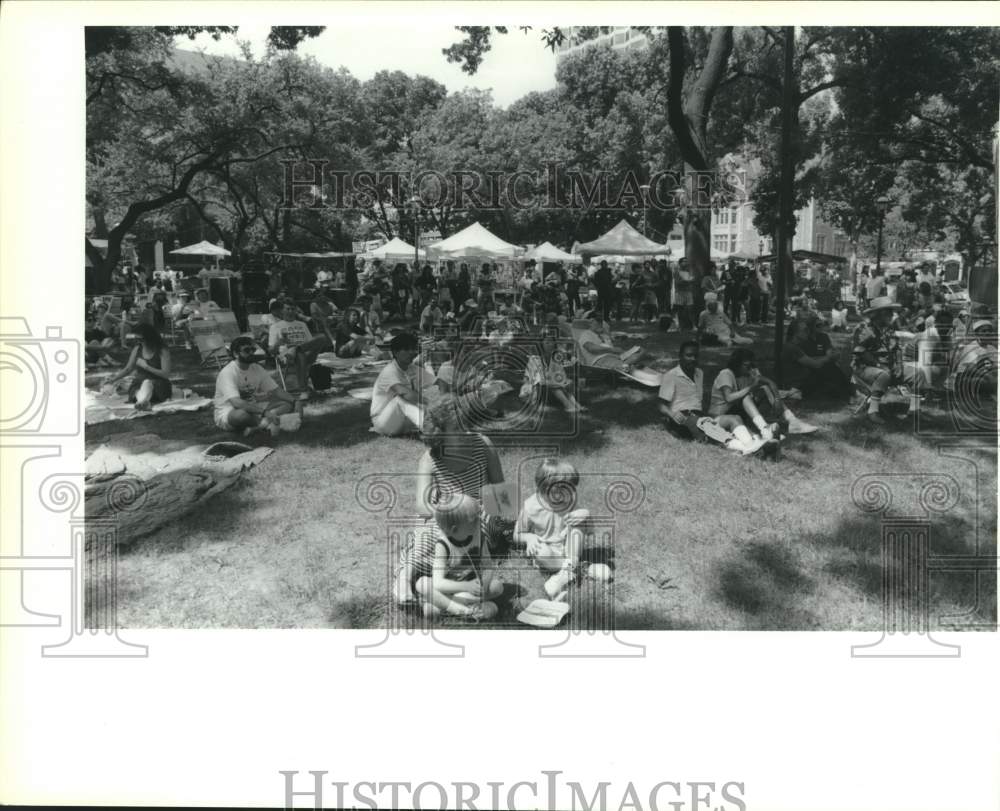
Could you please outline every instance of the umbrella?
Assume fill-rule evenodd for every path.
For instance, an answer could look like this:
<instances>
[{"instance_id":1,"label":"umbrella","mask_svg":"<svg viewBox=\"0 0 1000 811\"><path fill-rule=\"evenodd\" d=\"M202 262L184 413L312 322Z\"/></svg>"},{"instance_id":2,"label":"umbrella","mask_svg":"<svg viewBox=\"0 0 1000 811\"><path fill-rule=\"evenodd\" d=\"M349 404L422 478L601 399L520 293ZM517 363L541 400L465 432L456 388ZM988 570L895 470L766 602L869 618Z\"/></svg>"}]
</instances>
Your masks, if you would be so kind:
<instances>
[{"instance_id":1,"label":"umbrella","mask_svg":"<svg viewBox=\"0 0 1000 811\"><path fill-rule=\"evenodd\" d=\"M220 257L226 257L231 255L231 252L222 247L213 244L205 240L195 244L176 249L170 252L173 255L209 256L215 258L216 267L218 267L218 261Z\"/></svg>"}]
</instances>

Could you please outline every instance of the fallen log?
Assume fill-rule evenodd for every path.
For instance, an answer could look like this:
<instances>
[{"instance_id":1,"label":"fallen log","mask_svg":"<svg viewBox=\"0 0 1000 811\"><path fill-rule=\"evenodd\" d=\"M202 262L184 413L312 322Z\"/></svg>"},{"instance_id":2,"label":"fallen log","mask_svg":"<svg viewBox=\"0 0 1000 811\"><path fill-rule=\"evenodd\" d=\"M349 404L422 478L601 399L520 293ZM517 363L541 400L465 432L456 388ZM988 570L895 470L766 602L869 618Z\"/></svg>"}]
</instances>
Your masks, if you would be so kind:
<instances>
[{"instance_id":1,"label":"fallen log","mask_svg":"<svg viewBox=\"0 0 1000 811\"><path fill-rule=\"evenodd\" d=\"M126 545L165 526L236 483L244 471L261 463L275 449L267 447L252 448L236 441L166 450L172 445L162 442L157 435L147 434L134 437L130 436L127 448L109 444L102 445L87 458L85 477L85 515L88 520L116 520L118 545Z\"/></svg>"}]
</instances>

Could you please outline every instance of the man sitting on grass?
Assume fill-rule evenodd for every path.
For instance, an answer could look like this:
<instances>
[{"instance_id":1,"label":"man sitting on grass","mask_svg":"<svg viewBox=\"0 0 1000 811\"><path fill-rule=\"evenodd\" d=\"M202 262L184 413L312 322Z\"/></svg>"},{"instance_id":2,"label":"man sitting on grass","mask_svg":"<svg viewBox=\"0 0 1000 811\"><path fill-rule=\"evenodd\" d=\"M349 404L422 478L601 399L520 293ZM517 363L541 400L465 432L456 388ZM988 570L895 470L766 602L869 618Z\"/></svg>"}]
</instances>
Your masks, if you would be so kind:
<instances>
[{"instance_id":1,"label":"man sitting on grass","mask_svg":"<svg viewBox=\"0 0 1000 811\"><path fill-rule=\"evenodd\" d=\"M269 430L273 437L280 431L279 422L280 415L292 412L301 413L303 397L297 398L282 389L261 366L253 362L256 346L252 338L240 335L231 343L230 350L233 360L218 373L214 401L214 419L216 426L224 430L243 430L245 437L259 430Z\"/></svg>"},{"instance_id":2,"label":"man sitting on grass","mask_svg":"<svg viewBox=\"0 0 1000 811\"><path fill-rule=\"evenodd\" d=\"M393 359L380 373L374 383L370 413L374 431L384 436L398 436L405 433L419 430L423 424L424 416L420 401L420 392L417 384L419 369L412 364L418 353L418 340L413 334L401 333L392 339L389 346Z\"/></svg>"},{"instance_id":3,"label":"man sitting on grass","mask_svg":"<svg viewBox=\"0 0 1000 811\"><path fill-rule=\"evenodd\" d=\"M327 335L321 335L314 338L305 323L296 319L297 309L293 302L285 301L283 309L283 319L272 324L269 329L269 350L271 354L296 360L298 387L305 389L308 371L319 353L333 349L333 343Z\"/></svg>"},{"instance_id":4,"label":"man sitting on grass","mask_svg":"<svg viewBox=\"0 0 1000 811\"><path fill-rule=\"evenodd\" d=\"M697 327L698 340L705 345L720 345L728 347L734 344L742 345L751 344L753 339L738 335L735 331L731 320L719 307L717 295L712 292L707 292L704 297L706 309L699 316Z\"/></svg>"},{"instance_id":5,"label":"man sitting on grass","mask_svg":"<svg viewBox=\"0 0 1000 811\"><path fill-rule=\"evenodd\" d=\"M884 396L891 385L907 384L910 392L910 412L914 411L920 402L917 391L926 388L926 378L922 369L914 365L904 366L900 342L893 325L895 314L900 308L886 296L872 298L870 307L862 313L869 319L857 329L853 337L854 372L857 379L868 388L869 395L867 419L874 424L885 424L878 411Z\"/></svg>"},{"instance_id":6,"label":"man sitting on grass","mask_svg":"<svg viewBox=\"0 0 1000 811\"><path fill-rule=\"evenodd\" d=\"M679 364L664 374L659 391L659 406L661 414L666 418L666 427L678 437L715 442L735 452L747 455L763 450L773 450L777 445L776 441L767 442L763 439L752 435L737 415L725 414L715 418L705 417L702 406L704 385L703 371L698 367L698 343L686 340L681 346Z\"/></svg>"}]
</instances>

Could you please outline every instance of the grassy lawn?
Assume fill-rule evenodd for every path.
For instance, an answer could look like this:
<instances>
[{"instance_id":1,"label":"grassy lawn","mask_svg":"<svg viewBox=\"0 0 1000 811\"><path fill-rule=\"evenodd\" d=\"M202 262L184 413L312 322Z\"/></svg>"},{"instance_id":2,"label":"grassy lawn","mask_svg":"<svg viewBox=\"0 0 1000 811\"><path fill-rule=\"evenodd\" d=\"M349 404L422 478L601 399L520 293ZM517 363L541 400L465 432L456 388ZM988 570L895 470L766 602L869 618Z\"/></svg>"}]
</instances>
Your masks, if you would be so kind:
<instances>
[{"instance_id":1,"label":"grassy lawn","mask_svg":"<svg viewBox=\"0 0 1000 811\"><path fill-rule=\"evenodd\" d=\"M958 500L946 513L932 515L932 555L996 554L996 454L989 441L916 435L911 420L877 429L851 416L849 407L822 403L801 407L798 413L823 429L812 436L790 438L779 463L737 458L717 448L678 441L661 428L653 390L591 383L581 393L588 410L574 435L567 436L568 415L549 410L536 440L494 433L507 479L518 483L523 497L530 493L538 455L559 449L582 473L579 504L613 524L615 578L612 587L587 583L571 594L571 621L585 622L597 602L611 602L617 627L646 629L875 630L882 627L881 516L860 511L851 496L858 477L875 475L893 483L893 510L898 514L920 513L918 494L930 476L953 478ZM233 487L171 525L120 549L118 618L122 627L239 628L385 627L389 528L413 509L413 476L423 445L415 438L386 439L368 432L368 403L347 397L317 396L309 403L302 431L273 440L277 452ZM996 576L931 571L930 616L934 629L996 627ZM205 411L92 426L87 430L88 452L104 442L127 449L130 436L147 432L200 445L224 438ZM358 502L358 481L377 473L398 493L392 513L369 512ZM628 512L612 512L605 502L608 486L624 477L642 484L642 503ZM676 359L681 336L623 324L614 328L634 333L653 354ZM541 581L516 555L501 564L501 578L539 597ZM701 358L707 387L728 355L727 349L703 349ZM760 357L770 357L771 327L747 327ZM185 385L212 396L212 373L186 377ZM928 409L931 426L949 425L944 411ZM495 627L517 626L507 604ZM938 447L964 444L979 447L960 453ZM833 335L835 343L846 351L847 336Z\"/></svg>"}]
</instances>

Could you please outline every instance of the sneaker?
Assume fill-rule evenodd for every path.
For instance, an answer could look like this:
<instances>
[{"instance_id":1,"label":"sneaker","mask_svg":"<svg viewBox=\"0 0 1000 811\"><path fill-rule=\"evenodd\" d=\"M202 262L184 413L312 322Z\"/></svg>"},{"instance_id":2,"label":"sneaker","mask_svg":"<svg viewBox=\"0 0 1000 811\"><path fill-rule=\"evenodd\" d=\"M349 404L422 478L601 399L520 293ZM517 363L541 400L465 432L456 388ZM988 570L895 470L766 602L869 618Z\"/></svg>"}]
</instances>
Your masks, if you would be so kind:
<instances>
[{"instance_id":1,"label":"sneaker","mask_svg":"<svg viewBox=\"0 0 1000 811\"><path fill-rule=\"evenodd\" d=\"M768 425L763 429L761 431L761 438L768 442L778 439L781 433L779 424L775 422Z\"/></svg>"},{"instance_id":2,"label":"sneaker","mask_svg":"<svg viewBox=\"0 0 1000 811\"><path fill-rule=\"evenodd\" d=\"M749 443L743 444L740 448L742 455L746 456L755 454L765 446L766 441L759 437L754 437Z\"/></svg>"},{"instance_id":3,"label":"sneaker","mask_svg":"<svg viewBox=\"0 0 1000 811\"><path fill-rule=\"evenodd\" d=\"M816 426L812 425L800 419L796 418L789 421L789 434L807 434L814 433L820 429Z\"/></svg>"},{"instance_id":4,"label":"sneaker","mask_svg":"<svg viewBox=\"0 0 1000 811\"><path fill-rule=\"evenodd\" d=\"M557 573L549 578L544 585L544 589L548 597L554 600L560 593L565 591L567 587L574 579L574 573L572 567L566 566Z\"/></svg>"}]
</instances>

